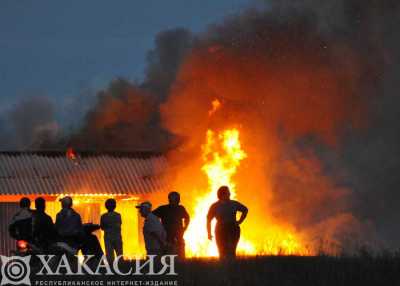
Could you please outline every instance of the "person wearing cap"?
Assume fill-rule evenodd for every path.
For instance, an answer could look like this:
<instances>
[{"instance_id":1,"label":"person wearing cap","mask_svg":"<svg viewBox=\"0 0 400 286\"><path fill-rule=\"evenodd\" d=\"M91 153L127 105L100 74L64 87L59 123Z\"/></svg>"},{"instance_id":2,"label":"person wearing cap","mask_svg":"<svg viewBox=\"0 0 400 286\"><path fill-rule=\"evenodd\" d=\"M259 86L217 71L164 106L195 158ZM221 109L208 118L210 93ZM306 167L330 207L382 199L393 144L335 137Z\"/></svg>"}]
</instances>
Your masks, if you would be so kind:
<instances>
[{"instance_id":1,"label":"person wearing cap","mask_svg":"<svg viewBox=\"0 0 400 286\"><path fill-rule=\"evenodd\" d=\"M215 218L217 221L215 228L216 241L220 259L232 259L236 257L236 249L240 236L240 229L239 225L244 221L247 215L248 211L247 207L237 201L230 199L230 194L229 187L225 186L221 186L218 190L217 195L218 197L218 201L211 205L207 215L207 226L208 238L212 241L211 226L211 221ZM242 213L238 221L236 217L237 212Z\"/></svg>"},{"instance_id":2,"label":"person wearing cap","mask_svg":"<svg viewBox=\"0 0 400 286\"><path fill-rule=\"evenodd\" d=\"M160 218L165 230L166 230L168 246L168 252L175 254L182 258L186 257L185 256L185 244L183 236L190 222L190 218L184 206L180 205L180 194L177 192L170 192L168 195L169 204L160 206L153 211L153 214Z\"/></svg>"},{"instance_id":3,"label":"person wearing cap","mask_svg":"<svg viewBox=\"0 0 400 286\"><path fill-rule=\"evenodd\" d=\"M144 218L143 233L147 255L163 255L166 244L166 233L158 217L154 215L151 211L152 206L150 202L144 202L139 205L135 207L138 208L141 215Z\"/></svg>"},{"instance_id":4,"label":"person wearing cap","mask_svg":"<svg viewBox=\"0 0 400 286\"><path fill-rule=\"evenodd\" d=\"M71 197L67 196L59 200L63 209L57 213L56 218L55 226L58 234L62 240L74 246L79 245L81 239L83 235L83 230L81 216L72 208L73 202Z\"/></svg>"},{"instance_id":5,"label":"person wearing cap","mask_svg":"<svg viewBox=\"0 0 400 286\"><path fill-rule=\"evenodd\" d=\"M106 199L105 205L107 212L102 215L100 221L100 226L104 233L104 242L106 253L107 258L110 263L114 262L115 256L115 252L117 256L123 255L123 248L121 232L121 223L122 225L121 215L115 211L116 207L116 203L115 199Z\"/></svg>"}]
</instances>

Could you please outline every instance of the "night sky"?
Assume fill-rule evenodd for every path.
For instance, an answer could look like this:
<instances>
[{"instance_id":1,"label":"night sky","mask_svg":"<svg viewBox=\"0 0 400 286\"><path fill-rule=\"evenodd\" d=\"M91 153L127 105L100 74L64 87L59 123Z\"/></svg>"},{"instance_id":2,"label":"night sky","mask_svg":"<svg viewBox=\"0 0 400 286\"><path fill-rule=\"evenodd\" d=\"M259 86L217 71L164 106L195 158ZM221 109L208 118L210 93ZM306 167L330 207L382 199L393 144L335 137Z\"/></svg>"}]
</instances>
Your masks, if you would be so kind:
<instances>
[{"instance_id":1,"label":"night sky","mask_svg":"<svg viewBox=\"0 0 400 286\"><path fill-rule=\"evenodd\" d=\"M0 4L0 88L0 112L7 111L11 105L21 98L32 96L47 96L60 103L67 103L80 94L81 90L90 88L96 90L105 86L114 78L122 77L141 80L143 73L147 51L153 47L155 35L161 31L177 27L183 27L195 32L202 31L209 25L223 20L226 16L237 13L251 5L256 5L249 0L214 0L198 1L194 0L170 1L147 0L143 1L122 0L117 2L104 0L72 1L24 1L2 0Z\"/></svg>"}]
</instances>

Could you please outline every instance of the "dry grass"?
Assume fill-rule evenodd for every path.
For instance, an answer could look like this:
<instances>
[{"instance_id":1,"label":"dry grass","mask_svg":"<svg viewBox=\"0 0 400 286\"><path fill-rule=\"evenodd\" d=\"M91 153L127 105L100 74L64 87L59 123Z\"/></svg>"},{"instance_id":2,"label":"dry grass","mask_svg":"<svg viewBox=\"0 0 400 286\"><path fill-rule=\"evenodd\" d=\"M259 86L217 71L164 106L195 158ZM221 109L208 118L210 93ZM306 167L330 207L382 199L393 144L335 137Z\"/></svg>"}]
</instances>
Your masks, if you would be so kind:
<instances>
[{"instance_id":1,"label":"dry grass","mask_svg":"<svg viewBox=\"0 0 400 286\"><path fill-rule=\"evenodd\" d=\"M214 259L190 259L183 261L176 261L176 268L177 276L122 276L86 276L62 277L54 278L65 280L126 280L154 281L178 280L178 285L187 286L226 286L241 285L245 286L258 285L288 285L299 286L304 285L311 286L316 285L320 286L359 285L395 285L400 286L400 253L386 253L378 255L372 255L368 252L359 252L359 255L338 257L326 256L304 257L296 256L271 256L243 257L229 263L222 263ZM131 267L133 262L125 262L121 272L125 272ZM142 285L156 285L143 283Z\"/></svg>"},{"instance_id":2,"label":"dry grass","mask_svg":"<svg viewBox=\"0 0 400 286\"><path fill-rule=\"evenodd\" d=\"M323 256L311 257L281 256L241 258L234 262L230 263L223 263L213 260L198 259L188 260L178 265L178 269L180 285L220 285L224 286L235 285L241 285L245 286L252 285L305 285L309 286L314 285L400 285L400 255L385 255L377 256L361 255L349 257L333 257Z\"/></svg>"}]
</instances>

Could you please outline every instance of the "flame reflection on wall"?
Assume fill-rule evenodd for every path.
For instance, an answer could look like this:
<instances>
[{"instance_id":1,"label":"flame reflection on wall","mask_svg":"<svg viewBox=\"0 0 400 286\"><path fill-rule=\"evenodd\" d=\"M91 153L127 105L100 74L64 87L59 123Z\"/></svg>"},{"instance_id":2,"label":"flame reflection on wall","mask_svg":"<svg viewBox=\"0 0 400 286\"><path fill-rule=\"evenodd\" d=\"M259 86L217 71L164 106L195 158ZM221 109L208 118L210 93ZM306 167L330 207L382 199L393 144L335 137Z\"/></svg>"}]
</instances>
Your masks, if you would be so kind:
<instances>
[{"instance_id":1,"label":"flame reflection on wall","mask_svg":"<svg viewBox=\"0 0 400 286\"><path fill-rule=\"evenodd\" d=\"M145 252L140 237L141 235L139 227L139 219L137 210L135 207L137 204L137 198L125 198L119 199L115 197L117 201L117 206L116 211L120 213L122 218L122 224L121 229L123 242L124 254L126 258L142 257ZM104 205L106 199L110 198L112 196L99 196L95 194L72 196L74 203L73 207L81 216L83 223L91 223L100 224L100 215L106 212ZM61 204L57 201L47 202L47 212L53 219L55 222L56 215L61 209ZM99 240L104 251L104 233L100 230L95 233Z\"/></svg>"}]
</instances>

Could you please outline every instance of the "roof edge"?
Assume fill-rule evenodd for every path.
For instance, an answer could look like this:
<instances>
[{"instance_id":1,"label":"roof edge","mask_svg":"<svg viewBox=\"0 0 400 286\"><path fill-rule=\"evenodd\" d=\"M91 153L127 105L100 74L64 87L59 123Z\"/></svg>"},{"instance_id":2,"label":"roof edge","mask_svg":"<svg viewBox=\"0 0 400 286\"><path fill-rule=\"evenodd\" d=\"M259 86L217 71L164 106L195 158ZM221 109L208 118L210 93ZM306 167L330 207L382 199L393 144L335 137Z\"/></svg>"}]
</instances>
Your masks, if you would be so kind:
<instances>
[{"instance_id":1,"label":"roof edge","mask_svg":"<svg viewBox=\"0 0 400 286\"><path fill-rule=\"evenodd\" d=\"M78 150L75 150L78 155L83 158L86 157L93 157L104 156L117 157L140 158L161 157L159 156L165 155L161 152L152 150L124 151L90 151L86 150L82 151ZM28 151L0 151L0 155L17 156L25 156L34 155L48 157L57 157L66 156L66 150L32 150Z\"/></svg>"}]
</instances>

